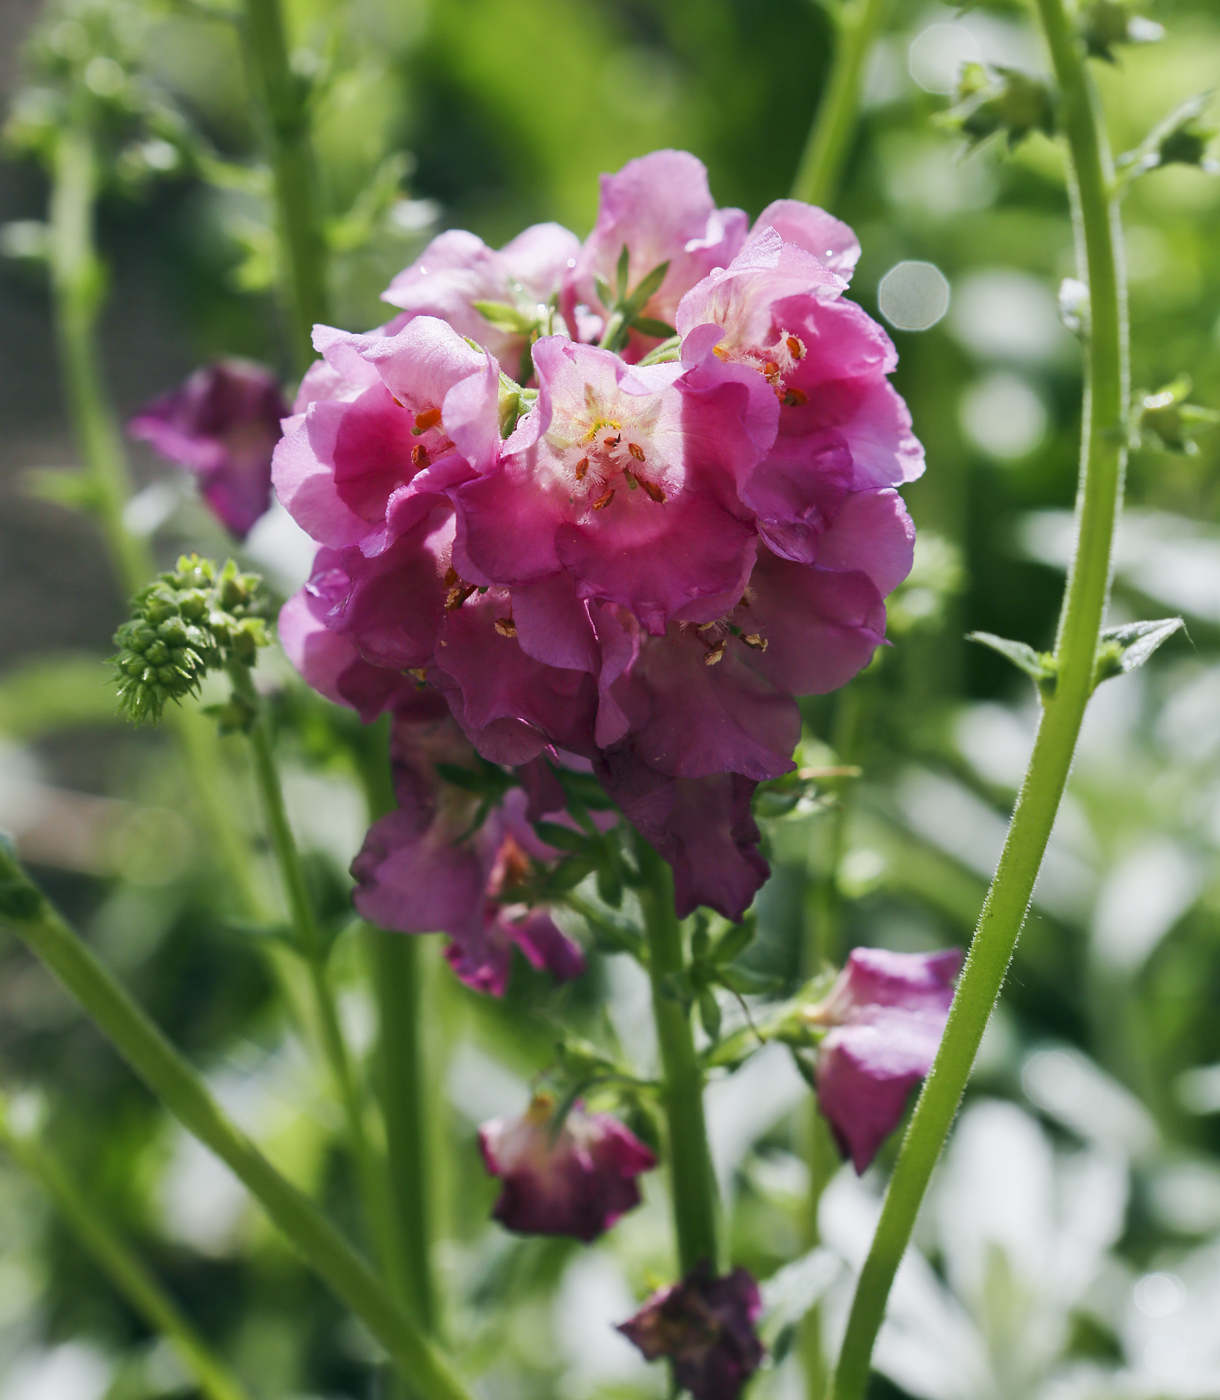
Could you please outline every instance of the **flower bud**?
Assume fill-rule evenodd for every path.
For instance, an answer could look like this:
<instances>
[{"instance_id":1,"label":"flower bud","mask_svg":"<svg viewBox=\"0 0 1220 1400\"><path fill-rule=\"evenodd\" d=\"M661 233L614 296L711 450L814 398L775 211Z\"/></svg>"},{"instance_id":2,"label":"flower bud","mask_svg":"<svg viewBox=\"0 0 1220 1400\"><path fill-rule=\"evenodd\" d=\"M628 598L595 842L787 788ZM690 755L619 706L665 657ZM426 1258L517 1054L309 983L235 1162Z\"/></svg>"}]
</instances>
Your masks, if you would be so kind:
<instances>
[{"instance_id":1,"label":"flower bud","mask_svg":"<svg viewBox=\"0 0 1220 1400\"><path fill-rule=\"evenodd\" d=\"M973 148L1001 130L1006 132L1008 149L1012 149L1035 130L1050 136L1055 131L1054 99L1048 86L1040 80L1013 68L996 66L989 71L980 64L967 62L963 67L958 84L955 107L945 115L944 123L959 128L969 139L969 149Z\"/></svg>"},{"instance_id":2,"label":"flower bud","mask_svg":"<svg viewBox=\"0 0 1220 1400\"><path fill-rule=\"evenodd\" d=\"M1163 26L1146 18L1133 14L1127 0L1094 0L1082 8L1080 18L1080 31L1089 55L1115 64L1114 47L1121 44L1149 43L1159 41L1164 35Z\"/></svg>"},{"instance_id":3,"label":"flower bud","mask_svg":"<svg viewBox=\"0 0 1220 1400\"><path fill-rule=\"evenodd\" d=\"M1220 422L1220 412L1187 402L1193 386L1189 375L1181 374L1171 383L1155 393L1143 396L1138 402L1137 439L1150 448L1189 455L1197 454L1198 448L1193 439L1196 434Z\"/></svg>"}]
</instances>

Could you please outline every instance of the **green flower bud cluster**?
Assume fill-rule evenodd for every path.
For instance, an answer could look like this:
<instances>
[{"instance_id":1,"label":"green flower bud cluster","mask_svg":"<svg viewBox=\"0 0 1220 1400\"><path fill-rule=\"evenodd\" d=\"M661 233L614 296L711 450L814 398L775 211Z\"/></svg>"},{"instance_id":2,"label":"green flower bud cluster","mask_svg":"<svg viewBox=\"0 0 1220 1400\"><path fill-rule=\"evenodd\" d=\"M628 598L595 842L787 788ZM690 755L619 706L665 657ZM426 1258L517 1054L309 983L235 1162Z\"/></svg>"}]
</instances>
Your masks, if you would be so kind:
<instances>
[{"instance_id":1,"label":"green flower bud cluster","mask_svg":"<svg viewBox=\"0 0 1220 1400\"><path fill-rule=\"evenodd\" d=\"M1017 69L995 66L990 69L974 62L964 64L959 78L955 106L940 119L944 124L962 131L968 137L971 150L1001 130L1006 133L1010 151L1035 130L1051 137L1055 129L1054 97L1045 83Z\"/></svg>"},{"instance_id":2,"label":"green flower bud cluster","mask_svg":"<svg viewBox=\"0 0 1220 1400\"><path fill-rule=\"evenodd\" d=\"M1112 63L1117 62L1113 50L1118 45L1156 42L1164 36L1163 26L1142 16L1135 14L1127 0L1093 0L1082 9L1080 16L1080 28L1087 52L1090 56Z\"/></svg>"},{"instance_id":3,"label":"green flower bud cluster","mask_svg":"<svg viewBox=\"0 0 1220 1400\"><path fill-rule=\"evenodd\" d=\"M1209 148L1220 131L1214 122L1205 120L1204 115L1214 98L1214 92L1208 91L1194 96L1183 102L1152 130L1138 148L1119 157L1116 165L1124 182L1153 170L1175 164L1194 166L1209 174L1220 174L1220 162L1209 154Z\"/></svg>"},{"instance_id":4,"label":"green flower bud cluster","mask_svg":"<svg viewBox=\"0 0 1220 1400\"><path fill-rule=\"evenodd\" d=\"M259 575L240 572L232 559L221 568L194 555L180 557L176 571L164 572L135 596L131 618L118 629L114 641L119 650L113 659L120 710L136 722L160 720L167 700L179 703L187 695L197 695L206 672L235 663L252 666L258 648L268 643L267 621L271 601Z\"/></svg>"},{"instance_id":5,"label":"green flower bud cluster","mask_svg":"<svg viewBox=\"0 0 1220 1400\"><path fill-rule=\"evenodd\" d=\"M1199 450L1193 439L1196 434L1220 424L1220 412L1188 401L1193 387L1189 375L1183 374L1155 393L1141 396L1136 404L1136 443L1158 450L1193 455Z\"/></svg>"}]
</instances>

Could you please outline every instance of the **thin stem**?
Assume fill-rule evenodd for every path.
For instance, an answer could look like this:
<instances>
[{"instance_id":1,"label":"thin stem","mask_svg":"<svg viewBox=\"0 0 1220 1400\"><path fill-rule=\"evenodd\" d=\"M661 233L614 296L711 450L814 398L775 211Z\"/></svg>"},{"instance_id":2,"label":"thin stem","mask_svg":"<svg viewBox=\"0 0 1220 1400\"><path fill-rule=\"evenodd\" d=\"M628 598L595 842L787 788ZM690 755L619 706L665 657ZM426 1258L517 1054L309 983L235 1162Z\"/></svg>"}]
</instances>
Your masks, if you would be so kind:
<instances>
[{"instance_id":1,"label":"thin stem","mask_svg":"<svg viewBox=\"0 0 1220 1400\"><path fill-rule=\"evenodd\" d=\"M648 940L653 1009L663 1078L662 1097L667 1123L669 1169L679 1262L683 1276L704 1260L718 1273L720 1266L718 1194L709 1149L703 1101L704 1079L695 1051L690 1015L671 979L685 970L681 930L675 912L673 884L669 867L638 834L635 845L644 883L640 893Z\"/></svg>"},{"instance_id":2,"label":"thin stem","mask_svg":"<svg viewBox=\"0 0 1220 1400\"><path fill-rule=\"evenodd\" d=\"M387 1180L369 1141L365 1123L364 1099L345 1039L327 971L326 952L283 797L266 709L255 691L248 668L237 661L229 669L235 693L253 709L255 716L249 735L255 775L277 865L284 887L297 946L307 966L323 1051L345 1113L348 1137L359 1174L369 1243L384 1256L391 1243L386 1228L390 1210Z\"/></svg>"},{"instance_id":3,"label":"thin stem","mask_svg":"<svg viewBox=\"0 0 1220 1400\"><path fill-rule=\"evenodd\" d=\"M388 1351L421 1400L472 1400L449 1366L359 1255L310 1200L288 1182L228 1118L197 1074L47 901L4 848L0 846L0 924L16 933L69 991L171 1114L235 1173L306 1262L361 1319Z\"/></svg>"},{"instance_id":4,"label":"thin stem","mask_svg":"<svg viewBox=\"0 0 1220 1400\"><path fill-rule=\"evenodd\" d=\"M1054 695L1046 698L1036 740L994 880L983 908L938 1054L920 1097L896 1164L872 1246L859 1281L831 1393L835 1400L858 1400L864 1393L873 1343L881 1324L888 1294L941 1148L950 1128L1017 941L1071 765L1077 737L1093 685L1096 647L1108 597L1113 533L1121 499L1125 459L1124 415L1128 392L1126 306L1118 206L1111 196L1112 166L1097 101L1074 30L1061 0L1036 0L1061 92L1060 120L1069 155L1069 181L1082 277L1090 287L1090 318L1077 518L1077 543L1060 620L1057 645L1058 674Z\"/></svg>"},{"instance_id":5,"label":"thin stem","mask_svg":"<svg viewBox=\"0 0 1220 1400\"><path fill-rule=\"evenodd\" d=\"M837 21L838 39L829 75L811 127L792 188L792 197L827 208L835 196L856 126L863 63L879 28L888 0L855 0L843 9Z\"/></svg>"},{"instance_id":6,"label":"thin stem","mask_svg":"<svg viewBox=\"0 0 1220 1400\"><path fill-rule=\"evenodd\" d=\"M327 319L326 250L320 224L313 154L309 138L308 94L304 80L291 71L280 0L245 0L243 25L248 62L262 110L273 177L281 254L284 263L281 287L290 325L293 363L300 374L313 359L312 326Z\"/></svg>"},{"instance_id":7,"label":"thin stem","mask_svg":"<svg viewBox=\"0 0 1220 1400\"><path fill-rule=\"evenodd\" d=\"M152 1329L168 1339L208 1400L249 1400L245 1388L210 1348L162 1287L79 1188L57 1157L31 1134L19 1132L8 1118L5 1104L0 1099L0 1143L19 1164L44 1187L79 1240L118 1289Z\"/></svg>"}]
</instances>

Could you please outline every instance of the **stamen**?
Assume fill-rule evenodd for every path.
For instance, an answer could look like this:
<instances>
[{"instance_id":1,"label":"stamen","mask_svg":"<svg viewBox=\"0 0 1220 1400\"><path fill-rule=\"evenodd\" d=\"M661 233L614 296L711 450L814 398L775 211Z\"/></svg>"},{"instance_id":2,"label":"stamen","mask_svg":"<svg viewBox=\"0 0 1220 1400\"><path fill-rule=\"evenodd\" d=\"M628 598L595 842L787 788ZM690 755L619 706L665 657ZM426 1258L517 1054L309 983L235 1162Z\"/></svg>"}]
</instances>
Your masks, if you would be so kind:
<instances>
[{"instance_id":1,"label":"stamen","mask_svg":"<svg viewBox=\"0 0 1220 1400\"><path fill-rule=\"evenodd\" d=\"M583 481L588 471L589 465L589 458L585 455L576 465L575 470L575 474L577 481Z\"/></svg>"},{"instance_id":2,"label":"stamen","mask_svg":"<svg viewBox=\"0 0 1220 1400\"><path fill-rule=\"evenodd\" d=\"M426 681L426 670L422 667L408 669L406 673L416 681L418 685L423 686Z\"/></svg>"},{"instance_id":3,"label":"stamen","mask_svg":"<svg viewBox=\"0 0 1220 1400\"><path fill-rule=\"evenodd\" d=\"M460 581L460 577L453 566L449 565L443 580L446 585L451 587Z\"/></svg>"},{"instance_id":4,"label":"stamen","mask_svg":"<svg viewBox=\"0 0 1220 1400\"><path fill-rule=\"evenodd\" d=\"M771 379L779 374L779 366L777 362L768 360L764 363L762 371L764 375L767 379Z\"/></svg>"},{"instance_id":5,"label":"stamen","mask_svg":"<svg viewBox=\"0 0 1220 1400\"><path fill-rule=\"evenodd\" d=\"M459 583L450 588L446 598L445 606L446 610L451 611L457 610L476 590L473 585L464 585Z\"/></svg>"},{"instance_id":6,"label":"stamen","mask_svg":"<svg viewBox=\"0 0 1220 1400\"><path fill-rule=\"evenodd\" d=\"M413 434L418 435L439 424L441 420L441 409L433 408L416 415Z\"/></svg>"},{"instance_id":7,"label":"stamen","mask_svg":"<svg viewBox=\"0 0 1220 1400\"><path fill-rule=\"evenodd\" d=\"M517 629L514 620L510 617L496 619L494 625L495 631L500 635L507 638L514 638L517 634Z\"/></svg>"},{"instance_id":8,"label":"stamen","mask_svg":"<svg viewBox=\"0 0 1220 1400\"><path fill-rule=\"evenodd\" d=\"M411 450L411 460L413 465L420 468L427 466L429 461L427 449L421 444L415 444Z\"/></svg>"},{"instance_id":9,"label":"stamen","mask_svg":"<svg viewBox=\"0 0 1220 1400\"><path fill-rule=\"evenodd\" d=\"M768 639L756 633L742 635L742 639L745 644L753 649L761 652L765 652L769 646Z\"/></svg>"},{"instance_id":10,"label":"stamen","mask_svg":"<svg viewBox=\"0 0 1220 1400\"><path fill-rule=\"evenodd\" d=\"M726 640L722 640L709 650L704 659L704 664L710 667L718 664L725 654L726 646Z\"/></svg>"},{"instance_id":11,"label":"stamen","mask_svg":"<svg viewBox=\"0 0 1220 1400\"><path fill-rule=\"evenodd\" d=\"M639 483L648 495L655 503L664 504L667 499L665 492L656 484L639 477Z\"/></svg>"},{"instance_id":12,"label":"stamen","mask_svg":"<svg viewBox=\"0 0 1220 1400\"><path fill-rule=\"evenodd\" d=\"M592 510L600 510L604 509L610 505L614 498L615 492L614 488L609 488L595 501L592 504Z\"/></svg>"},{"instance_id":13,"label":"stamen","mask_svg":"<svg viewBox=\"0 0 1220 1400\"><path fill-rule=\"evenodd\" d=\"M621 441L622 436L620 432L617 436L604 438L604 447L608 449L612 449L618 446Z\"/></svg>"},{"instance_id":14,"label":"stamen","mask_svg":"<svg viewBox=\"0 0 1220 1400\"><path fill-rule=\"evenodd\" d=\"M631 471L624 469L622 474L626 480L630 490L636 490L638 483L637 478L633 475Z\"/></svg>"},{"instance_id":15,"label":"stamen","mask_svg":"<svg viewBox=\"0 0 1220 1400\"><path fill-rule=\"evenodd\" d=\"M800 360L804 352L804 347L799 338L794 335L789 335L786 339L786 345L789 352L794 360Z\"/></svg>"},{"instance_id":16,"label":"stamen","mask_svg":"<svg viewBox=\"0 0 1220 1400\"><path fill-rule=\"evenodd\" d=\"M697 630L703 633L715 628L719 625L719 620L714 620L697 625Z\"/></svg>"},{"instance_id":17,"label":"stamen","mask_svg":"<svg viewBox=\"0 0 1220 1400\"><path fill-rule=\"evenodd\" d=\"M628 450L631 456L637 461L642 463L646 460L644 450L635 443L628 444Z\"/></svg>"},{"instance_id":18,"label":"stamen","mask_svg":"<svg viewBox=\"0 0 1220 1400\"><path fill-rule=\"evenodd\" d=\"M721 345L716 345L713 349L712 353L723 362L728 360L730 352Z\"/></svg>"},{"instance_id":19,"label":"stamen","mask_svg":"<svg viewBox=\"0 0 1220 1400\"><path fill-rule=\"evenodd\" d=\"M405 405L396 396L392 395L392 400L397 406L401 408L405 408Z\"/></svg>"},{"instance_id":20,"label":"stamen","mask_svg":"<svg viewBox=\"0 0 1220 1400\"><path fill-rule=\"evenodd\" d=\"M787 406L804 406L808 401L808 395L803 391L797 388L791 387L787 389L782 401Z\"/></svg>"}]
</instances>

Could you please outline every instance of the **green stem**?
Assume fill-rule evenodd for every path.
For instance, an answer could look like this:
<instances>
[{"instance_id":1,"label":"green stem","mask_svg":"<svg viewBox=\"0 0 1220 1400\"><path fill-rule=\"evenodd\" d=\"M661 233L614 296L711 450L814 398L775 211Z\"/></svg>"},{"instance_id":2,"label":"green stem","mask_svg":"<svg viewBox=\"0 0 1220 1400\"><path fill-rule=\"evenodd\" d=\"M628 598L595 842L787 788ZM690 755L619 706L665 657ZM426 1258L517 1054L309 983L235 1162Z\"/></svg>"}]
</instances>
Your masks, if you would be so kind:
<instances>
[{"instance_id":1,"label":"green stem","mask_svg":"<svg viewBox=\"0 0 1220 1400\"><path fill-rule=\"evenodd\" d=\"M831 67L792 187L792 197L826 208L834 198L856 125L863 63L881 23L887 0L854 0L842 10L837 23L838 39Z\"/></svg>"},{"instance_id":2,"label":"green stem","mask_svg":"<svg viewBox=\"0 0 1220 1400\"><path fill-rule=\"evenodd\" d=\"M137 591L150 577L154 566L146 547L123 524L123 510L131 493L129 473L121 439L106 400L95 332L98 312L104 295L105 273L93 247L93 222L97 177L95 157L88 135L71 126L62 133L56 143L49 208L51 281L62 370L72 424L82 452L90 489L90 499L127 593Z\"/></svg>"},{"instance_id":3,"label":"green stem","mask_svg":"<svg viewBox=\"0 0 1220 1400\"><path fill-rule=\"evenodd\" d=\"M152 1329L169 1339L208 1400L249 1400L244 1387L210 1348L152 1275L84 1195L55 1155L32 1135L16 1130L8 1117L5 1104L0 1099L0 1143L19 1164L45 1188L73 1232L118 1289Z\"/></svg>"},{"instance_id":4,"label":"green stem","mask_svg":"<svg viewBox=\"0 0 1220 1400\"><path fill-rule=\"evenodd\" d=\"M671 870L641 836L636 837L636 852L644 882L640 894L648 940L653 1009L663 1078L662 1097L666 1117L670 1180L679 1262L683 1276L703 1260L717 1273L721 1266L718 1223L719 1209L717 1189L709 1150L703 1100L704 1078L695 1050L690 1014L670 980L685 969L681 930L675 912Z\"/></svg>"},{"instance_id":5,"label":"green stem","mask_svg":"<svg viewBox=\"0 0 1220 1400\"><path fill-rule=\"evenodd\" d=\"M228 668L235 693L251 707L255 716L249 735L255 776L277 866L284 886L296 943L308 970L322 1048L344 1110L349 1141L359 1174L369 1244L383 1255L392 1245L386 1226L390 1211L387 1181L366 1132L364 1099L344 1036L327 971L326 952L283 796L266 708L254 688L248 667L237 661Z\"/></svg>"},{"instance_id":6,"label":"green stem","mask_svg":"<svg viewBox=\"0 0 1220 1400\"><path fill-rule=\"evenodd\" d=\"M872 1246L859 1281L831 1393L833 1400L858 1400L864 1393L873 1343L881 1324L888 1293L930 1178L960 1102L969 1073L1016 944L1067 778L1084 712L1093 687L1096 646L1109 592L1111 550L1125 467L1125 408L1128 396L1126 305L1118 206L1111 196L1112 168L1100 110L1064 0L1036 0L1061 92L1060 120L1069 153L1068 172L1081 273L1090 288L1090 318L1077 518L1077 546L1068 581L1057 641L1058 676L1054 694L1046 698L1036 740L994 880L985 902L939 1051L919 1099L895 1167Z\"/></svg>"},{"instance_id":7,"label":"green stem","mask_svg":"<svg viewBox=\"0 0 1220 1400\"><path fill-rule=\"evenodd\" d=\"M309 135L308 93L304 80L291 72L280 0L244 0L244 32L249 65L262 110L273 176L280 247L284 264L281 286L291 328L293 362L299 374L313 361L312 325L327 319L326 250L319 217L315 171Z\"/></svg>"},{"instance_id":8,"label":"green stem","mask_svg":"<svg viewBox=\"0 0 1220 1400\"><path fill-rule=\"evenodd\" d=\"M452 1370L359 1255L311 1201L286 1180L225 1114L192 1068L46 900L4 848L0 846L0 924L13 930L71 993L169 1112L234 1172L308 1264L361 1319L386 1349L422 1400L472 1400Z\"/></svg>"},{"instance_id":9,"label":"green stem","mask_svg":"<svg viewBox=\"0 0 1220 1400\"><path fill-rule=\"evenodd\" d=\"M429 1335L435 1334L438 1322L437 1295L432 1263L433 1206L428 1076L422 1027L427 1021L425 943L421 938L369 927L379 1019L379 1076L396 1228L404 1276L406 1301L419 1325Z\"/></svg>"}]
</instances>

